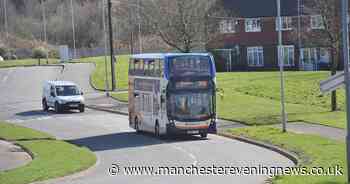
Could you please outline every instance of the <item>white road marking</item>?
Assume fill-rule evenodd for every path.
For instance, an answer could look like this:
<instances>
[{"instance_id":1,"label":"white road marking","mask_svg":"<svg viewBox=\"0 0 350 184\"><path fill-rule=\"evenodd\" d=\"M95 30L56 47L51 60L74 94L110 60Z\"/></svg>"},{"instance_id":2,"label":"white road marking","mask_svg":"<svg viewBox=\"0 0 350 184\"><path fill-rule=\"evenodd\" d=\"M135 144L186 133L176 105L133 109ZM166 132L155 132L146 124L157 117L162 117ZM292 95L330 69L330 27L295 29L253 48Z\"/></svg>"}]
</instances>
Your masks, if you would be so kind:
<instances>
[{"instance_id":1,"label":"white road marking","mask_svg":"<svg viewBox=\"0 0 350 184\"><path fill-rule=\"evenodd\" d=\"M7 75L3 78L2 82L6 82L8 78L8 75Z\"/></svg>"},{"instance_id":2,"label":"white road marking","mask_svg":"<svg viewBox=\"0 0 350 184\"><path fill-rule=\"evenodd\" d=\"M189 152L183 148L179 146L174 146L172 147L188 155L193 161L193 166L196 166L198 162L196 156L193 154Z\"/></svg>"}]
</instances>

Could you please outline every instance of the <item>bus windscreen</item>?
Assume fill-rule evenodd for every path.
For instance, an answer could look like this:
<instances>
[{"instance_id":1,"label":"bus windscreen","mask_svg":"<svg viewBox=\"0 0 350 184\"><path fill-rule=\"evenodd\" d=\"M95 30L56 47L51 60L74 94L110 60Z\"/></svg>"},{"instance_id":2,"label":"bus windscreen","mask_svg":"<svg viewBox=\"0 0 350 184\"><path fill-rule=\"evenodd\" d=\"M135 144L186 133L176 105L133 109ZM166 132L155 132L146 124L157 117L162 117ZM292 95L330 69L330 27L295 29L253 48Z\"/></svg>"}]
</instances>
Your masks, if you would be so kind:
<instances>
[{"instance_id":1,"label":"bus windscreen","mask_svg":"<svg viewBox=\"0 0 350 184\"><path fill-rule=\"evenodd\" d=\"M211 75L211 63L210 65L211 58L207 56L178 56L180 57L175 57L170 60L170 76L176 77L177 76L199 75L204 75L208 76Z\"/></svg>"}]
</instances>

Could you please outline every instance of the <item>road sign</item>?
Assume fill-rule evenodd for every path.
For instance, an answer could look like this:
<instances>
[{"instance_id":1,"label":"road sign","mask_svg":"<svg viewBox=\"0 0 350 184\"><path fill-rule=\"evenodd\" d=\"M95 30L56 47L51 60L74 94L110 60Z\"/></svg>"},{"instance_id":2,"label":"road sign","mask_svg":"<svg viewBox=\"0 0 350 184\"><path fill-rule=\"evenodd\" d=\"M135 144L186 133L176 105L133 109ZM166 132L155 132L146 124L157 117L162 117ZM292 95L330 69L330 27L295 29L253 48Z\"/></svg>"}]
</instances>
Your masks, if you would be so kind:
<instances>
[{"instance_id":1,"label":"road sign","mask_svg":"<svg viewBox=\"0 0 350 184\"><path fill-rule=\"evenodd\" d=\"M332 76L326 80L322 81L321 80L320 87L321 93L325 94L336 90L341 87L345 84L345 80L344 76L345 76L344 72L340 72L333 76Z\"/></svg>"}]
</instances>

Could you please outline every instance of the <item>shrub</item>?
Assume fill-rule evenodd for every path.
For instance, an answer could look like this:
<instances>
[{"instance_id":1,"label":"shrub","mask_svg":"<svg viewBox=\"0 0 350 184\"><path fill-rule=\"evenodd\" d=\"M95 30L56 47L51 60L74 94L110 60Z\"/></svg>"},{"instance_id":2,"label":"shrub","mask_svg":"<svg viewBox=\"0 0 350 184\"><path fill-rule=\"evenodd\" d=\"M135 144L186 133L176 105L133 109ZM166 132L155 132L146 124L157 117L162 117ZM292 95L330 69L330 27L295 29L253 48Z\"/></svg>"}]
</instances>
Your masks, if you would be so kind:
<instances>
[{"instance_id":1,"label":"shrub","mask_svg":"<svg viewBox=\"0 0 350 184\"><path fill-rule=\"evenodd\" d=\"M6 55L8 51L6 50L9 50L4 47L0 47L0 56L5 57L5 55Z\"/></svg>"},{"instance_id":2,"label":"shrub","mask_svg":"<svg viewBox=\"0 0 350 184\"><path fill-rule=\"evenodd\" d=\"M46 49L42 47L36 47L38 48L34 48L33 51L33 58L34 58L38 59L38 63L39 65L41 64L41 60L42 58L46 58Z\"/></svg>"}]
</instances>

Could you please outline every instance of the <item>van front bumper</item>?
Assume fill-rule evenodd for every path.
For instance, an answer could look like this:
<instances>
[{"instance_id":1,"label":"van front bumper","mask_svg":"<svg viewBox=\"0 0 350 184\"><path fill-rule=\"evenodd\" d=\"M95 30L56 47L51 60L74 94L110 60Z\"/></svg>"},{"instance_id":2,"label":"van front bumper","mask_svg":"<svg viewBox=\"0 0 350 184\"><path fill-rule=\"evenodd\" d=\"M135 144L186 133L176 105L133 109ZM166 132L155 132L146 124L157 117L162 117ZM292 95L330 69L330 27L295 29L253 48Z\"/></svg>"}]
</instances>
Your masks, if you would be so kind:
<instances>
[{"instance_id":1,"label":"van front bumper","mask_svg":"<svg viewBox=\"0 0 350 184\"><path fill-rule=\"evenodd\" d=\"M85 107L84 103L78 102L67 102L69 103L61 104L60 105L63 110L70 110L74 109L72 110L81 109L83 107Z\"/></svg>"}]
</instances>

